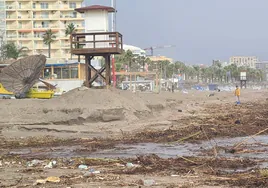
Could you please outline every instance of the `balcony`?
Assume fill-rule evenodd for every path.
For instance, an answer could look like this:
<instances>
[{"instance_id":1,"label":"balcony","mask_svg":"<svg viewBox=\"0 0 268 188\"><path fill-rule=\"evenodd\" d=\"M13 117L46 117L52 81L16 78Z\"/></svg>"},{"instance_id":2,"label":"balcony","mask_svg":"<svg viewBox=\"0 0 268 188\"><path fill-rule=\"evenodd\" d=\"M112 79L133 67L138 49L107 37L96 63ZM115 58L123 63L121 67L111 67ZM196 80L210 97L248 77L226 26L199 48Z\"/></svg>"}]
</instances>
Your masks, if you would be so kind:
<instances>
[{"instance_id":1,"label":"balcony","mask_svg":"<svg viewBox=\"0 0 268 188\"><path fill-rule=\"evenodd\" d=\"M38 6L32 7L33 11L53 11L51 10L58 11L59 10L59 6L54 6L50 5L52 6L49 5L48 7L44 7Z\"/></svg>"},{"instance_id":2,"label":"balcony","mask_svg":"<svg viewBox=\"0 0 268 188\"><path fill-rule=\"evenodd\" d=\"M9 30L17 30L18 27L16 26L7 26L6 29Z\"/></svg>"},{"instance_id":3,"label":"balcony","mask_svg":"<svg viewBox=\"0 0 268 188\"><path fill-rule=\"evenodd\" d=\"M47 16L34 16L33 19L36 20L49 20L53 17Z\"/></svg>"},{"instance_id":4,"label":"balcony","mask_svg":"<svg viewBox=\"0 0 268 188\"><path fill-rule=\"evenodd\" d=\"M6 5L6 10L7 12L12 11L16 11L16 6L14 5Z\"/></svg>"},{"instance_id":5,"label":"balcony","mask_svg":"<svg viewBox=\"0 0 268 188\"><path fill-rule=\"evenodd\" d=\"M60 19L63 20L84 20L84 18L80 15L60 15Z\"/></svg>"},{"instance_id":6,"label":"balcony","mask_svg":"<svg viewBox=\"0 0 268 188\"><path fill-rule=\"evenodd\" d=\"M49 25L34 25L33 28L40 29L38 28L43 29L41 28L46 29L50 28Z\"/></svg>"},{"instance_id":7,"label":"balcony","mask_svg":"<svg viewBox=\"0 0 268 188\"><path fill-rule=\"evenodd\" d=\"M63 43L62 45L61 43L61 48L70 49L70 43Z\"/></svg>"},{"instance_id":8,"label":"balcony","mask_svg":"<svg viewBox=\"0 0 268 188\"><path fill-rule=\"evenodd\" d=\"M32 35L20 35L19 33L18 38L20 40L31 40L32 39Z\"/></svg>"},{"instance_id":9,"label":"balcony","mask_svg":"<svg viewBox=\"0 0 268 188\"><path fill-rule=\"evenodd\" d=\"M22 24L24 25L20 25L16 28L19 30L22 29L23 30L27 30L32 29L32 25L30 24Z\"/></svg>"},{"instance_id":10,"label":"balcony","mask_svg":"<svg viewBox=\"0 0 268 188\"><path fill-rule=\"evenodd\" d=\"M83 25L74 23L75 29L79 30L84 29L84 26ZM60 24L60 29L64 29L65 30L70 23L71 23L73 22L68 22L65 24Z\"/></svg>"},{"instance_id":11,"label":"balcony","mask_svg":"<svg viewBox=\"0 0 268 188\"><path fill-rule=\"evenodd\" d=\"M10 20L16 20L18 18L14 15L6 15L6 19L7 21Z\"/></svg>"},{"instance_id":12,"label":"balcony","mask_svg":"<svg viewBox=\"0 0 268 188\"><path fill-rule=\"evenodd\" d=\"M7 34L6 36L8 40L16 40L17 39L17 35L13 34L15 35L9 34L11 35Z\"/></svg>"},{"instance_id":13,"label":"balcony","mask_svg":"<svg viewBox=\"0 0 268 188\"><path fill-rule=\"evenodd\" d=\"M27 5L18 6L14 5L6 5L6 11L14 11L18 10L19 11L27 11L31 10L31 6Z\"/></svg>"},{"instance_id":14,"label":"balcony","mask_svg":"<svg viewBox=\"0 0 268 188\"><path fill-rule=\"evenodd\" d=\"M116 32L103 32L101 33L76 33L71 35L71 53L77 55L95 55L114 54L121 54L123 51L123 47L122 36L120 33Z\"/></svg>"},{"instance_id":15,"label":"balcony","mask_svg":"<svg viewBox=\"0 0 268 188\"><path fill-rule=\"evenodd\" d=\"M20 20L31 20L31 16L29 15L21 15L17 17L19 21Z\"/></svg>"},{"instance_id":16,"label":"balcony","mask_svg":"<svg viewBox=\"0 0 268 188\"><path fill-rule=\"evenodd\" d=\"M43 44L44 43L40 44L42 43L38 44L35 44L34 47L33 45L34 49L46 49L44 50L48 49L48 46ZM60 45L56 44L52 44L51 46L51 50L56 50L60 49Z\"/></svg>"},{"instance_id":17,"label":"balcony","mask_svg":"<svg viewBox=\"0 0 268 188\"><path fill-rule=\"evenodd\" d=\"M60 11L74 11L74 9L79 8L81 8L81 6L77 4L76 8L72 8L68 6L70 5L66 4L65 5L61 5L60 7Z\"/></svg>"},{"instance_id":18,"label":"balcony","mask_svg":"<svg viewBox=\"0 0 268 188\"><path fill-rule=\"evenodd\" d=\"M32 7L28 5L24 5L26 6L18 6L17 10L18 8L18 11L27 11L32 9Z\"/></svg>"}]
</instances>

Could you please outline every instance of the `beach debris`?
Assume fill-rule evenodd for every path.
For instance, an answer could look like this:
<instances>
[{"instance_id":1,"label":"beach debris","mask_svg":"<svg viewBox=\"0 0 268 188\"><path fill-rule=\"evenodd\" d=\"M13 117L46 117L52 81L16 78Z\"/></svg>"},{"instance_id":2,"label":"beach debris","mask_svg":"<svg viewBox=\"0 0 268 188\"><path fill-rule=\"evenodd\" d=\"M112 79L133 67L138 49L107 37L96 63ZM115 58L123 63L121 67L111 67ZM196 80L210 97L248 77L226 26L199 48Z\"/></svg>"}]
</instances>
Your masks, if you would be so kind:
<instances>
[{"instance_id":1,"label":"beach debris","mask_svg":"<svg viewBox=\"0 0 268 188\"><path fill-rule=\"evenodd\" d=\"M54 167L57 163L56 161L51 161L53 162L48 162L50 163L43 168L50 168L50 169Z\"/></svg>"},{"instance_id":2,"label":"beach debris","mask_svg":"<svg viewBox=\"0 0 268 188\"><path fill-rule=\"evenodd\" d=\"M87 170L88 168L88 166L86 165L80 165L77 167L81 170Z\"/></svg>"},{"instance_id":3,"label":"beach debris","mask_svg":"<svg viewBox=\"0 0 268 188\"><path fill-rule=\"evenodd\" d=\"M43 163L43 161L35 159L29 162L27 162L27 166L29 167L33 167L38 165L39 164Z\"/></svg>"},{"instance_id":4,"label":"beach debris","mask_svg":"<svg viewBox=\"0 0 268 188\"><path fill-rule=\"evenodd\" d=\"M209 94L208 97L211 97L216 95L213 93Z\"/></svg>"},{"instance_id":5,"label":"beach debris","mask_svg":"<svg viewBox=\"0 0 268 188\"><path fill-rule=\"evenodd\" d=\"M193 89L200 91L204 91L205 89L202 87L198 85L194 85L196 86L193 86Z\"/></svg>"},{"instance_id":6,"label":"beach debris","mask_svg":"<svg viewBox=\"0 0 268 188\"><path fill-rule=\"evenodd\" d=\"M149 186L147 187L152 186L156 184L155 180L149 179L147 180L143 180L142 183L144 186Z\"/></svg>"},{"instance_id":7,"label":"beach debris","mask_svg":"<svg viewBox=\"0 0 268 188\"><path fill-rule=\"evenodd\" d=\"M182 110L180 109L178 109L178 112L182 112Z\"/></svg>"},{"instance_id":8,"label":"beach debris","mask_svg":"<svg viewBox=\"0 0 268 188\"><path fill-rule=\"evenodd\" d=\"M119 163L115 163L116 166L121 167L125 167L125 165Z\"/></svg>"},{"instance_id":9,"label":"beach debris","mask_svg":"<svg viewBox=\"0 0 268 188\"><path fill-rule=\"evenodd\" d=\"M46 182L59 183L60 182L60 178L59 177L51 176L52 177L48 177L45 179L40 179L36 180L36 181L33 185L45 184Z\"/></svg>"},{"instance_id":10,"label":"beach debris","mask_svg":"<svg viewBox=\"0 0 268 188\"><path fill-rule=\"evenodd\" d=\"M241 121L240 120L236 120L235 123L236 124L241 124Z\"/></svg>"},{"instance_id":11,"label":"beach debris","mask_svg":"<svg viewBox=\"0 0 268 188\"><path fill-rule=\"evenodd\" d=\"M92 176L96 174L100 174L100 171L96 171L93 169L91 169L82 176L87 177L88 177Z\"/></svg>"},{"instance_id":12,"label":"beach debris","mask_svg":"<svg viewBox=\"0 0 268 188\"><path fill-rule=\"evenodd\" d=\"M47 182L51 182L56 183L60 182L60 178L59 177L51 176L52 177L48 177L46 180Z\"/></svg>"},{"instance_id":13,"label":"beach debris","mask_svg":"<svg viewBox=\"0 0 268 188\"><path fill-rule=\"evenodd\" d=\"M131 168L135 167L136 166L132 163L128 163L127 162L126 167Z\"/></svg>"},{"instance_id":14,"label":"beach debris","mask_svg":"<svg viewBox=\"0 0 268 188\"><path fill-rule=\"evenodd\" d=\"M34 185L45 184L47 182L46 179L40 179L36 180L36 182L32 185L36 186Z\"/></svg>"},{"instance_id":15,"label":"beach debris","mask_svg":"<svg viewBox=\"0 0 268 188\"><path fill-rule=\"evenodd\" d=\"M188 94L188 91L187 90L183 90L182 93L187 94Z\"/></svg>"}]
</instances>

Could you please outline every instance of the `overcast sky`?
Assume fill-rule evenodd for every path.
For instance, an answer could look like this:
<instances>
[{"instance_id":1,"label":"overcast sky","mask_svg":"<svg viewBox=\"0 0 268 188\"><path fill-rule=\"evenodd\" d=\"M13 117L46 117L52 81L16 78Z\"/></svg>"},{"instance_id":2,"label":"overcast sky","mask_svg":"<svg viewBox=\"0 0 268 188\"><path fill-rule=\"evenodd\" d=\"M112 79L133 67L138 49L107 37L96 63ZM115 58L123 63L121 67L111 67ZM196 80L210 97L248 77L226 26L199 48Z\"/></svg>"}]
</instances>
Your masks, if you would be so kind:
<instances>
[{"instance_id":1,"label":"overcast sky","mask_svg":"<svg viewBox=\"0 0 268 188\"><path fill-rule=\"evenodd\" d=\"M175 45L177 47L158 50L155 50L155 55L164 55L191 64L211 64L213 59L219 59L225 61L229 61L229 57L234 55L257 56L262 60L268 60L268 0L117 0L117 30L123 34L125 43L143 48L152 46L171 45ZM87 0L87 5L99 4L102 5L111 5L111 0Z\"/></svg>"}]
</instances>

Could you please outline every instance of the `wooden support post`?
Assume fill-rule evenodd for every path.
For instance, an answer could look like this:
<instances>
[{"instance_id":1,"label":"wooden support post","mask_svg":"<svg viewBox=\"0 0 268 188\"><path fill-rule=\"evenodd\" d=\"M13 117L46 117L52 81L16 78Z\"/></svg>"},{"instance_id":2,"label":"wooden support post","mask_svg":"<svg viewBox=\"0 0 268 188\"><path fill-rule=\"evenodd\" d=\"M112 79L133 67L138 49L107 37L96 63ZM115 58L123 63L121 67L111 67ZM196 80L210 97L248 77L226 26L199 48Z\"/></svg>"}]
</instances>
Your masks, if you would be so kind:
<instances>
[{"instance_id":1,"label":"wooden support post","mask_svg":"<svg viewBox=\"0 0 268 188\"><path fill-rule=\"evenodd\" d=\"M105 58L106 73L106 74L105 78L106 76L105 83L106 81L106 86L110 86L111 84L111 60L110 55L106 55Z\"/></svg>"},{"instance_id":2,"label":"wooden support post","mask_svg":"<svg viewBox=\"0 0 268 188\"><path fill-rule=\"evenodd\" d=\"M241 89L243 89L243 86L246 90L247 86L247 81L245 80L241 80L240 83Z\"/></svg>"},{"instance_id":3,"label":"wooden support post","mask_svg":"<svg viewBox=\"0 0 268 188\"><path fill-rule=\"evenodd\" d=\"M92 85L92 83L90 81L92 76L91 73L91 61L93 57L93 56L86 55L85 58L85 72L86 76L85 85L87 87L91 87Z\"/></svg>"},{"instance_id":4,"label":"wooden support post","mask_svg":"<svg viewBox=\"0 0 268 188\"><path fill-rule=\"evenodd\" d=\"M111 85L111 79L112 81L111 76L111 55L108 55L108 59L109 65L108 64L109 70L108 75L109 77L108 76L109 80L109 85Z\"/></svg>"},{"instance_id":5,"label":"wooden support post","mask_svg":"<svg viewBox=\"0 0 268 188\"><path fill-rule=\"evenodd\" d=\"M92 76L91 73L92 75L91 66L91 59L94 57L89 56L88 60L89 58L87 67L88 71L88 77L89 86L87 86L91 88L92 87L92 83L89 82L91 80Z\"/></svg>"},{"instance_id":6,"label":"wooden support post","mask_svg":"<svg viewBox=\"0 0 268 188\"><path fill-rule=\"evenodd\" d=\"M89 71L88 67L89 63L89 56L87 55L85 55L85 86L88 87L89 87Z\"/></svg>"},{"instance_id":7,"label":"wooden support post","mask_svg":"<svg viewBox=\"0 0 268 188\"><path fill-rule=\"evenodd\" d=\"M115 46L118 51L119 47L119 35L120 34L116 33L116 43L115 41L116 45L115 43L116 46Z\"/></svg>"}]
</instances>

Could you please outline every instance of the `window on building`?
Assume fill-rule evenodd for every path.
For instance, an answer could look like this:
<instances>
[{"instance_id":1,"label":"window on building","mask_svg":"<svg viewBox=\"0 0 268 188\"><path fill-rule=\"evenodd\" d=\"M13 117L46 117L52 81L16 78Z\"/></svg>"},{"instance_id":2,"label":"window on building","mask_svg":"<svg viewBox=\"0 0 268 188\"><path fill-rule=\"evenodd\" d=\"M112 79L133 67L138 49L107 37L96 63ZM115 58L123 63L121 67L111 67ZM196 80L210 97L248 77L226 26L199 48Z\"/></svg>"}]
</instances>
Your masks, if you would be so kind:
<instances>
[{"instance_id":1,"label":"window on building","mask_svg":"<svg viewBox=\"0 0 268 188\"><path fill-rule=\"evenodd\" d=\"M32 6L33 9L37 8L36 7L36 3L33 3Z\"/></svg>"},{"instance_id":2,"label":"window on building","mask_svg":"<svg viewBox=\"0 0 268 188\"><path fill-rule=\"evenodd\" d=\"M22 28L22 22L18 22L18 27L21 28Z\"/></svg>"},{"instance_id":3,"label":"window on building","mask_svg":"<svg viewBox=\"0 0 268 188\"><path fill-rule=\"evenodd\" d=\"M22 8L22 4L20 2L18 5L19 10L20 9Z\"/></svg>"},{"instance_id":4,"label":"window on building","mask_svg":"<svg viewBox=\"0 0 268 188\"><path fill-rule=\"evenodd\" d=\"M63 68L62 69L62 79L69 79L70 77L70 71L69 67L65 67Z\"/></svg>"},{"instance_id":5,"label":"window on building","mask_svg":"<svg viewBox=\"0 0 268 188\"><path fill-rule=\"evenodd\" d=\"M42 47L44 48L48 48L48 45L43 42L42 43Z\"/></svg>"},{"instance_id":6,"label":"window on building","mask_svg":"<svg viewBox=\"0 0 268 188\"><path fill-rule=\"evenodd\" d=\"M73 12L71 16L73 18L77 18L77 12Z\"/></svg>"},{"instance_id":7,"label":"window on building","mask_svg":"<svg viewBox=\"0 0 268 188\"><path fill-rule=\"evenodd\" d=\"M41 18L49 18L49 13L47 12L41 12Z\"/></svg>"},{"instance_id":8,"label":"window on building","mask_svg":"<svg viewBox=\"0 0 268 188\"><path fill-rule=\"evenodd\" d=\"M54 74L57 75L53 78L58 79L62 79L61 70L61 68L55 67L54 68Z\"/></svg>"},{"instance_id":9,"label":"window on building","mask_svg":"<svg viewBox=\"0 0 268 188\"><path fill-rule=\"evenodd\" d=\"M50 78L51 74L51 68L45 68L44 71L44 78Z\"/></svg>"},{"instance_id":10,"label":"window on building","mask_svg":"<svg viewBox=\"0 0 268 188\"><path fill-rule=\"evenodd\" d=\"M48 9L48 3L42 2L39 4L41 5L41 9Z\"/></svg>"},{"instance_id":11,"label":"window on building","mask_svg":"<svg viewBox=\"0 0 268 188\"><path fill-rule=\"evenodd\" d=\"M78 78L78 67L71 67L71 78Z\"/></svg>"},{"instance_id":12,"label":"window on building","mask_svg":"<svg viewBox=\"0 0 268 188\"><path fill-rule=\"evenodd\" d=\"M41 22L42 28L48 28L49 26L49 21L43 21Z\"/></svg>"},{"instance_id":13,"label":"window on building","mask_svg":"<svg viewBox=\"0 0 268 188\"><path fill-rule=\"evenodd\" d=\"M76 8L76 3L74 2L70 2L69 4L69 8L74 9Z\"/></svg>"},{"instance_id":14,"label":"window on building","mask_svg":"<svg viewBox=\"0 0 268 188\"><path fill-rule=\"evenodd\" d=\"M26 37L25 33L23 33L19 32L19 38L25 38Z\"/></svg>"}]
</instances>

